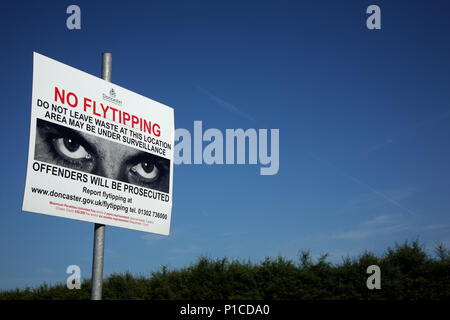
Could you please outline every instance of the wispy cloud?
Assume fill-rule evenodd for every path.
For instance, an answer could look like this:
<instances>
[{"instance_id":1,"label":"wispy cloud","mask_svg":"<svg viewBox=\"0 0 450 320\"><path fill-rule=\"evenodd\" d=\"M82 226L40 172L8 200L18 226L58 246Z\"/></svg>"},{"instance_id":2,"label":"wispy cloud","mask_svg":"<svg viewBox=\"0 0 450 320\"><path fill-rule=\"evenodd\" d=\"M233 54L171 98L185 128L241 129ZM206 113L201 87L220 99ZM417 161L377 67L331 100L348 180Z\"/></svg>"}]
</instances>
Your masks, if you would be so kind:
<instances>
[{"instance_id":1,"label":"wispy cloud","mask_svg":"<svg viewBox=\"0 0 450 320\"><path fill-rule=\"evenodd\" d=\"M395 142L391 139L387 139L386 141L372 146L367 150L366 154L369 154L377 151L394 143Z\"/></svg>"},{"instance_id":2,"label":"wispy cloud","mask_svg":"<svg viewBox=\"0 0 450 320\"><path fill-rule=\"evenodd\" d=\"M395 139L391 138L386 139L385 141L371 146L364 154L367 155L374 152L378 151L393 144L403 140L406 140L416 135L423 129L443 120L445 120L450 117L450 110L444 110L444 111L433 115L428 118L417 123L411 126L410 126L396 134Z\"/></svg>"},{"instance_id":3,"label":"wispy cloud","mask_svg":"<svg viewBox=\"0 0 450 320\"><path fill-rule=\"evenodd\" d=\"M383 190L383 194L384 194L392 201L390 201L385 198L380 196L378 193L371 191L356 195L347 201L347 202L342 210L345 211L351 210L355 210L367 212L378 210L388 204L391 204L393 200L398 203L407 199L413 196L417 191L415 188L409 187L400 187L398 188L394 188Z\"/></svg>"},{"instance_id":4,"label":"wispy cloud","mask_svg":"<svg viewBox=\"0 0 450 320\"><path fill-rule=\"evenodd\" d=\"M371 228L361 228L349 231L337 233L333 235L333 239L363 239L368 238L373 236L377 236L382 234L399 232L408 230L410 228L406 225L398 224L396 225Z\"/></svg>"},{"instance_id":5,"label":"wispy cloud","mask_svg":"<svg viewBox=\"0 0 450 320\"><path fill-rule=\"evenodd\" d=\"M183 248L174 248L169 250L169 254L170 253L177 256L181 256L191 254L200 253L201 251L201 247L194 245L189 245Z\"/></svg>"},{"instance_id":6,"label":"wispy cloud","mask_svg":"<svg viewBox=\"0 0 450 320\"><path fill-rule=\"evenodd\" d=\"M317 156L311 152L307 152L308 155L326 166L335 170L348 179L365 188L369 190L373 193L377 195L382 199L392 204L406 212L407 212L412 216L416 217L417 215L415 212L403 205L393 198L389 196L383 192L374 188L368 184L361 180L340 169L330 162L322 159Z\"/></svg>"},{"instance_id":7,"label":"wispy cloud","mask_svg":"<svg viewBox=\"0 0 450 320\"><path fill-rule=\"evenodd\" d=\"M221 234L222 237L236 237L248 235L248 232L226 232Z\"/></svg>"},{"instance_id":8,"label":"wispy cloud","mask_svg":"<svg viewBox=\"0 0 450 320\"><path fill-rule=\"evenodd\" d=\"M167 239L167 236L156 234L149 233L149 234L142 235L141 238L143 240L150 242L158 241L162 240Z\"/></svg>"},{"instance_id":9,"label":"wispy cloud","mask_svg":"<svg viewBox=\"0 0 450 320\"><path fill-rule=\"evenodd\" d=\"M423 230L427 231L441 229L448 229L450 228L450 224L432 224L423 227Z\"/></svg>"},{"instance_id":10,"label":"wispy cloud","mask_svg":"<svg viewBox=\"0 0 450 320\"><path fill-rule=\"evenodd\" d=\"M450 242L448 230L450 230L450 224L444 223L438 223L426 225L418 224L408 217L404 217L398 214L385 214L387 213L374 216L346 228L332 231L307 234L289 239L285 246L289 250L297 250L300 248L311 249L316 252L322 252L326 247L325 252L329 252L333 261L338 262L340 257L360 253L377 243L382 243L391 240L405 239L419 235L436 232L440 239L438 243L443 243L448 249ZM437 243L428 243L427 250L433 251Z\"/></svg>"},{"instance_id":11,"label":"wispy cloud","mask_svg":"<svg viewBox=\"0 0 450 320\"><path fill-rule=\"evenodd\" d=\"M55 270L52 269L47 267L43 267L39 269L38 268L38 272L39 274L48 275L53 275L55 274Z\"/></svg>"},{"instance_id":12,"label":"wispy cloud","mask_svg":"<svg viewBox=\"0 0 450 320\"><path fill-rule=\"evenodd\" d=\"M361 240L376 236L393 234L404 231L410 231L414 233L420 233L427 231L445 230L450 229L450 224L442 223L432 224L423 226L411 224L409 219L407 220L398 216L386 215L379 215L364 221L349 230L334 232L330 234L323 233L302 237L301 241L305 241L325 243L329 243L329 241L333 239L338 240Z\"/></svg>"},{"instance_id":13,"label":"wispy cloud","mask_svg":"<svg viewBox=\"0 0 450 320\"><path fill-rule=\"evenodd\" d=\"M105 256L109 259L116 259L120 258L120 254L115 251L111 249L105 249Z\"/></svg>"},{"instance_id":14,"label":"wispy cloud","mask_svg":"<svg viewBox=\"0 0 450 320\"><path fill-rule=\"evenodd\" d=\"M389 222L393 219L390 216L386 215L381 215L369 220L362 223L363 226L372 226L376 225L385 224L388 222Z\"/></svg>"},{"instance_id":15,"label":"wispy cloud","mask_svg":"<svg viewBox=\"0 0 450 320\"><path fill-rule=\"evenodd\" d=\"M242 111L234 105L218 97L207 90L199 86L195 87L201 92L207 96L218 105L220 106L229 112L236 115L244 118L253 122L255 122L255 120L253 117Z\"/></svg>"},{"instance_id":16,"label":"wispy cloud","mask_svg":"<svg viewBox=\"0 0 450 320\"><path fill-rule=\"evenodd\" d=\"M191 228L192 226L187 224L182 227L184 228L175 227L171 226L170 236L168 236L152 233L148 233L141 235L140 234L140 239L144 241L145 244L152 245L164 240L168 242L172 243L178 239L180 235L184 234L186 230Z\"/></svg>"},{"instance_id":17,"label":"wispy cloud","mask_svg":"<svg viewBox=\"0 0 450 320\"><path fill-rule=\"evenodd\" d=\"M384 234L390 234L408 230L412 229L411 228L410 224L406 223L400 222L393 217L389 215L378 215L378 216L362 222L354 229L349 231L339 232L332 234L332 239L365 239L370 237L377 236Z\"/></svg>"}]
</instances>

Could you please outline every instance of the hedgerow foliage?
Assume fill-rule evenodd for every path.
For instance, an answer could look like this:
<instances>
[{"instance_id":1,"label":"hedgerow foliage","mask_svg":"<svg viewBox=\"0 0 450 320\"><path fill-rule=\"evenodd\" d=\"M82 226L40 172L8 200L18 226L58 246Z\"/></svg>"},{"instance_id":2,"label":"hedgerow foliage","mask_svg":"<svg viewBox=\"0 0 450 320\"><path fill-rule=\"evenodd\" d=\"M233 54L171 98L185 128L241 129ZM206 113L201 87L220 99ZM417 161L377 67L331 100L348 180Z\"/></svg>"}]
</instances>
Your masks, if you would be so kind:
<instances>
[{"instance_id":1,"label":"hedgerow foliage","mask_svg":"<svg viewBox=\"0 0 450 320\"><path fill-rule=\"evenodd\" d=\"M397 244L393 249L389 248L380 258L368 251L355 258L346 258L339 264L329 263L325 254L314 262L308 252L303 251L299 253L298 261L293 261L280 257L268 258L257 264L224 258L216 259L201 257L194 263L187 267L177 270L169 270L165 267L147 277L133 275L129 273L109 275L103 282L103 299L174 299L179 300L276 299L315 300L319 299L360 300L387 300L450 299L450 251L441 245L436 246L436 254L430 257L418 243L418 240L411 243ZM80 290L68 290L64 283L50 287L44 284L37 288L31 289L5 291L0 293L0 299L90 299L91 281L85 280ZM365 271L369 265L378 265L381 270L381 290L369 290L366 285L366 281L369 276Z\"/></svg>"}]
</instances>

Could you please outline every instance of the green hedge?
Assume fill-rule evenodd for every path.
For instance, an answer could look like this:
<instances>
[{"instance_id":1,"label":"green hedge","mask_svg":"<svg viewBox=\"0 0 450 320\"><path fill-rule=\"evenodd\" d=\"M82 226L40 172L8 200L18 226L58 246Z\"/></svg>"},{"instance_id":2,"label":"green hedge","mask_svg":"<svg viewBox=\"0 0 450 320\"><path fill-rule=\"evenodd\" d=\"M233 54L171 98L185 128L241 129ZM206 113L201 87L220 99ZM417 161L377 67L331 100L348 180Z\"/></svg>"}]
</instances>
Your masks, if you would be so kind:
<instances>
[{"instance_id":1,"label":"green hedge","mask_svg":"<svg viewBox=\"0 0 450 320\"><path fill-rule=\"evenodd\" d=\"M258 264L226 259L214 259L202 257L189 266L178 270L169 270L165 267L147 277L136 277L129 273L109 275L103 282L103 299L174 299L178 300L267 299L300 299L304 300L331 299L385 300L450 299L450 252L440 244L436 248L436 255L429 256L417 241L391 247L380 257L367 251L355 259L345 258L341 264L328 263L326 254L316 261L312 260L308 252L300 251L298 261L291 261L281 257L267 258ZM0 299L90 299L91 281L85 280L80 290L68 290L64 283L50 287L45 284L33 289L13 290L0 292ZM370 290L365 286L368 275L365 271L369 265L378 265L381 270L381 290Z\"/></svg>"}]
</instances>

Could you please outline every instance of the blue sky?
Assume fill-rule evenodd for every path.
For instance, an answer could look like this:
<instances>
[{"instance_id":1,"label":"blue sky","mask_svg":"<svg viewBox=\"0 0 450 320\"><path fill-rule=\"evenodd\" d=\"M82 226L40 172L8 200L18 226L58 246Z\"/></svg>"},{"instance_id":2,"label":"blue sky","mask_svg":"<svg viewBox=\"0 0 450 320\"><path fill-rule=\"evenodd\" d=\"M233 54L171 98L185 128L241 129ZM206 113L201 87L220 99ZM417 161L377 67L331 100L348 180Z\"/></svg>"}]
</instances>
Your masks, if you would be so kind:
<instances>
[{"instance_id":1,"label":"blue sky","mask_svg":"<svg viewBox=\"0 0 450 320\"><path fill-rule=\"evenodd\" d=\"M37 52L100 77L101 53L107 50L113 54L112 82L173 107L176 127L193 130L193 120L203 120L203 128L257 128L280 128L280 171L274 176L259 176L259 165L180 165L175 168L171 235L167 237L106 226L104 274L128 271L143 275L164 265L174 268L186 266L201 255L247 259L257 262L268 256L281 255L295 260L299 250L309 249L314 257L329 251L331 261L339 263L344 255L356 256L366 249L379 254L395 243L418 238L430 251L438 241L450 246L450 80L449 5L447 1L219 1L105 1L4 1L0 3L1 71L0 84L3 109L0 128L2 137L1 178L0 289L5 289L66 281L66 266L73 264L80 265L83 278L90 278L94 227L90 223L22 212L29 134L32 74L32 51ZM382 30L366 29L366 8L372 4L380 5ZM66 7L77 3L81 9L81 30L68 31Z\"/></svg>"}]
</instances>

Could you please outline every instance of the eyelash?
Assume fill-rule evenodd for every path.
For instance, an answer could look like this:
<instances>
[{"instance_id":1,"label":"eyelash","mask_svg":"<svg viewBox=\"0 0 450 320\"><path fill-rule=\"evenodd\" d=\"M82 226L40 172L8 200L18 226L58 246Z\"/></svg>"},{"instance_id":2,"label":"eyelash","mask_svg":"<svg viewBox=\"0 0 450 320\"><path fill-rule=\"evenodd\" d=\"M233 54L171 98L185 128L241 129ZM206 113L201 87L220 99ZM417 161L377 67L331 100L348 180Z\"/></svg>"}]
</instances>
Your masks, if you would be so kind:
<instances>
[{"instance_id":1,"label":"eyelash","mask_svg":"<svg viewBox=\"0 0 450 320\"><path fill-rule=\"evenodd\" d=\"M154 159L143 158L141 157L131 162L130 161L131 165L129 170L132 175L134 179L136 179L138 184L145 187L151 187L157 185L161 180L164 175L165 177L166 171L167 171L165 167L157 161L152 160ZM145 161L151 161L155 167L160 171L159 175L156 180L149 182L144 180L144 178L139 175L139 174L132 171L131 168L132 167L140 163L144 162Z\"/></svg>"},{"instance_id":2,"label":"eyelash","mask_svg":"<svg viewBox=\"0 0 450 320\"><path fill-rule=\"evenodd\" d=\"M58 166L59 165L69 167L76 170L85 171L85 165L93 162L93 159L88 159L72 160L62 157L56 149L54 141L57 139L62 138L70 138L72 137L64 135L58 134L49 134L47 137L47 144L50 148L52 155L56 161ZM75 137L72 138L74 139L79 140ZM82 145L85 146L84 142Z\"/></svg>"}]
</instances>

